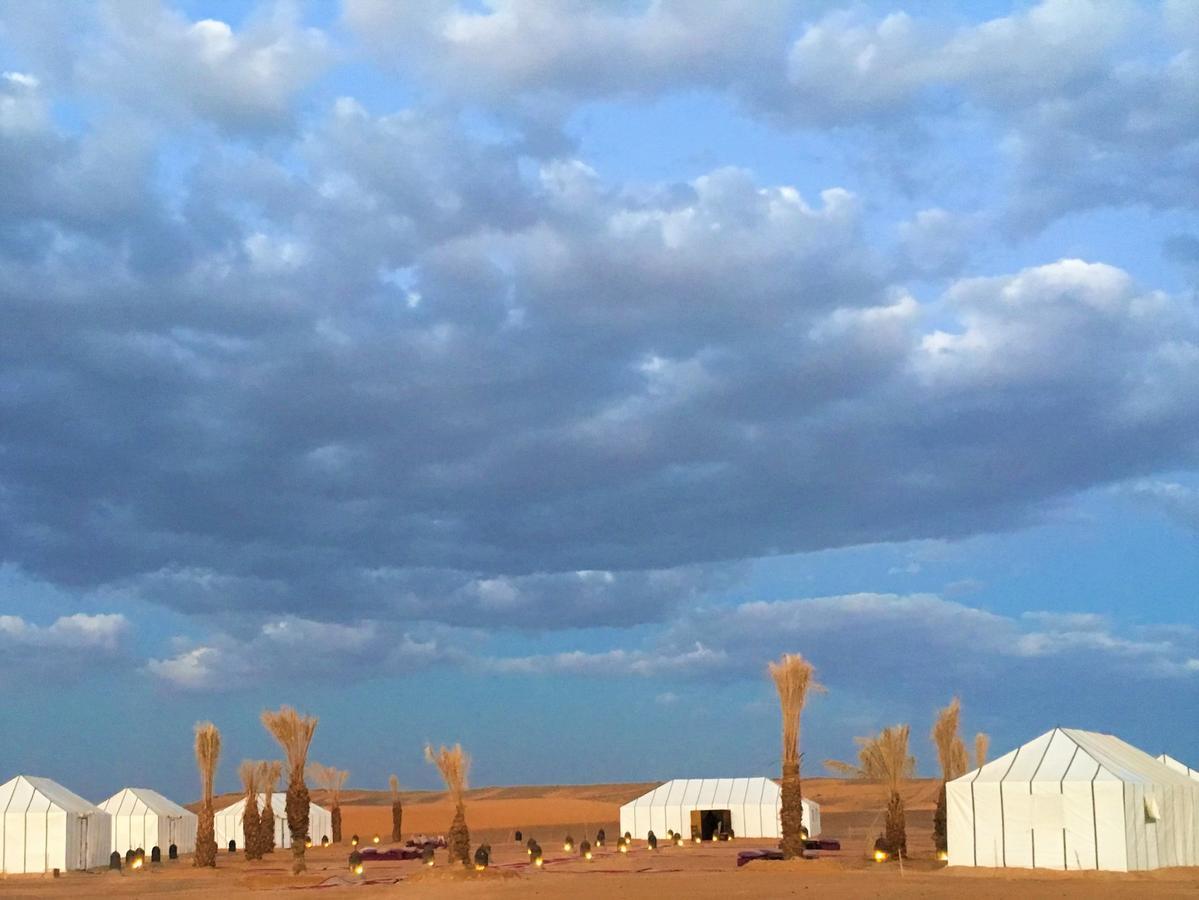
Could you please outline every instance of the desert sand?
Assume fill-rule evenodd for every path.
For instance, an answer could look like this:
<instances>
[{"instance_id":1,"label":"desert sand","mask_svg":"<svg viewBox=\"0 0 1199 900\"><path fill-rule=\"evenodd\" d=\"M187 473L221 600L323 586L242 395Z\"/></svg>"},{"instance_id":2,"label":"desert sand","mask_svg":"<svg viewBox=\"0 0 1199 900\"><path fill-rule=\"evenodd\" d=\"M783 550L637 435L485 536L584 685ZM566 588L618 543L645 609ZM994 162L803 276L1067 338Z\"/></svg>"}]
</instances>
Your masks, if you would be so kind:
<instances>
[{"instance_id":1,"label":"desert sand","mask_svg":"<svg viewBox=\"0 0 1199 900\"><path fill-rule=\"evenodd\" d=\"M779 862L759 861L737 868L738 850L771 846L772 841L747 839L650 851L639 841L627 857L606 846L590 863L562 850L563 836L592 837L599 826L616 836L619 805L653 786L643 784L486 788L469 792L467 814L474 843L489 841L493 848L493 866L483 873L447 867L443 850L431 870L414 861L371 864L361 879L351 877L346 865L349 846L309 849L307 876L289 875L290 853L279 850L263 862L246 863L241 854L219 853L217 870L193 870L189 858L136 873L67 873L56 879L49 876L11 876L0 880L0 897L214 897L319 896L451 898L663 898L678 897L767 898L805 895L834 898L885 897L1000 897L1126 898L1199 896L1199 869L1175 869L1129 874L947 868L932 858L931 829L937 784L930 780L914 781L906 791L910 861L903 866L869 862L866 852L881 823L881 799L876 786L824 778L805 780L805 794L821 803L825 837L841 839L843 851L818 860ZM344 835L359 834L367 846L378 833L385 847L390 833L390 808L387 793L343 792ZM404 833L444 833L453 814L442 793L404 793ZM516 828L539 840L547 861L541 870L529 866L524 848L512 839Z\"/></svg>"}]
</instances>

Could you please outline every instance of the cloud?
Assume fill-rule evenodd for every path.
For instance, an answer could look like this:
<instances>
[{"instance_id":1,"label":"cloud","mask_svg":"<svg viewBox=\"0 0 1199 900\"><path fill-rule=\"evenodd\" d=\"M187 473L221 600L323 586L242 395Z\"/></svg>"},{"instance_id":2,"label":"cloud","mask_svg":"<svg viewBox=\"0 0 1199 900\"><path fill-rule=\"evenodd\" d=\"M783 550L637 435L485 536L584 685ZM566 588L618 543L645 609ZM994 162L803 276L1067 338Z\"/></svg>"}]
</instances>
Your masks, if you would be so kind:
<instances>
[{"instance_id":1,"label":"cloud","mask_svg":"<svg viewBox=\"0 0 1199 900\"><path fill-rule=\"evenodd\" d=\"M200 643L177 637L172 654L161 658L150 658L143 664L143 671L165 688L184 691L242 692L264 684L318 683L329 678L358 680L410 672L461 657L462 652L446 645L447 639L466 641L470 632L465 629L411 628L385 621L364 619L345 626L288 616L268 620L246 638L217 631Z\"/></svg>"},{"instance_id":2,"label":"cloud","mask_svg":"<svg viewBox=\"0 0 1199 900\"><path fill-rule=\"evenodd\" d=\"M763 681L766 661L784 652L800 652L813 661L837 706L849 715L854 703L883 700L892 715L924 715L950 693L958 693L1004 720L1006 729L1015 721L1043 724L1044 717L1064 716L1074 721L1111 715L1110 704L1136 706L1136 696L1170 693L1182 698L1199 695L1199 633L1189 626L1120 625L1099 614L1036 611L1006 615L929 594L857 594L695 607L684 610L639 648L571 651L520 657L484 657L469 664L508 675L577 677L608 680L650 679L672 694L681 685L734 686ZM1101 696L1083 698L1071 684L1091 678L1097 670L1107 673L1110 690ZM1035 711L1015 709L1014 698L1038 698Z\"/></svg>"},{"instance_id":3,"label":"cloud","mask_svg":"<svg viewBox=\"0 0 1199 900\"><path fill-rule=\"evenodd\" d=\"M1199 488L1172 481L1153 479L1143 479L1117 488L1117 492L1161 512L1183 526L1199 530Z\"/></svg>"},{"instance_id":4,"label":"cloud","mask_svg":"<svg viewBox=\"0 0 1199 900\"><path fill-rule=\"evenodd\" d=\"M0 615L0 680L17 685L26 684L32 679L51 684L72 681L129 664L131 623L120 613L76 613L60 616L48 625L41 625L17 615Z\"/></svg>"},{"instance_id":5,"label":"cloud","mask_svg":"<svg viewBox=\"0 0 1199 900\"><path fill-rule=\"evenodd\" d=\"M12 648L35 648L77 650L93 649L103 652L111 652L117 650L129 629L129 623L123 614L77 614L60 617L48 626L39 626L20 617L8 615L0 616L0 638Z\"/></svg>"}]
</instances>

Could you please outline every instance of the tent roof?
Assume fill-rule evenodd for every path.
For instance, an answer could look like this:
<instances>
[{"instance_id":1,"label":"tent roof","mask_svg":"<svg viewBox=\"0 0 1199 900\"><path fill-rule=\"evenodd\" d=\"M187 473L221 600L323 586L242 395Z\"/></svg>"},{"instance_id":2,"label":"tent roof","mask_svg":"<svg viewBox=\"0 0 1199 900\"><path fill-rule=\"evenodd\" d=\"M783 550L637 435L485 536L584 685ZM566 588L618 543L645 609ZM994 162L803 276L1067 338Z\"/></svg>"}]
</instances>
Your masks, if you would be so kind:
<instances>
[{"instance_id":1,"label":"tent roof","mask_svg":"<svg viewBox=\"0 0 1199 900\"><path fill-rule=\"evenodd\" d=\"M1199 780L1199 770L1188 766L1175 758L1166 754L1162 754L1155 758L1169 768L1175 771L1188 776L1192 779Z\"/></svg>"},{"instance_id":2,"label":"tent roof","mask_svg":"<svg viewBox=\"0 0 1199 900\"><path fill-rule=\"evenodd\" d=\"M174 817L195 815L191 812L157 792L147 788L126 787L101 803L101 808L112 815L142 815L148 812L156 815Z\"/></svg>"},{"instance_id":3,"label":"tent roof","mask_svg":"<svg viewBox=\"0 0 1199 900\"><path fill-rule=\"evenodd\" d=\"M1172 770L1157 759L1112 735L1073 729L1055 728L954 781L964 782L1015 782L1112 781L1129 783L1193 785L1185 775Z\"/></svg>"},{"instance_id":4,"label":"tent roof","mask_svg":"<svg viewBox=\"0 0 1199 900\"><path fill-rule=\"evenodd\" d=\"M286 816L286 793L273 792L271 802L272 810L276 816ZM243 797L237 801L215 812L218 815L230 813L240 815L244 812L246 799ZM258 802L260 806L265 802L265 793L258 793ZM310 803L311 807L327 812L328 811L314 803Z\"/></svg>"},{"instance_id":5,"label":"tent roof","mask_svg":"<svg viewBox=\"0 0 1199 900\"><path fill-rule=\"evenodd\" d=\"M734 805L753 804L775 805L779 801L781 788L770 778L758 777L675 779L664 783L626 804L639 806L686 805L698 808L723 808ZM804 798L803 803L814 807L814 801Z\"/></svg>"},{"instance_id":6,"label":"tent roof","mask_svg":"<svg viewBox=\"0 0 1199 900\"><path fill-rule=\"evenodd\" d=\"M39 796L51 805L67 812L82 814L98 813L102 811L88 801L49 778L34 776L18 775L0 787L0 812L21 812L21 809L10 808L15 796L20 796L17 789L23 785L32 789L34 797ZM20 801L23 807L28 807L31 801Z\"/></svg>"}]
</instances>

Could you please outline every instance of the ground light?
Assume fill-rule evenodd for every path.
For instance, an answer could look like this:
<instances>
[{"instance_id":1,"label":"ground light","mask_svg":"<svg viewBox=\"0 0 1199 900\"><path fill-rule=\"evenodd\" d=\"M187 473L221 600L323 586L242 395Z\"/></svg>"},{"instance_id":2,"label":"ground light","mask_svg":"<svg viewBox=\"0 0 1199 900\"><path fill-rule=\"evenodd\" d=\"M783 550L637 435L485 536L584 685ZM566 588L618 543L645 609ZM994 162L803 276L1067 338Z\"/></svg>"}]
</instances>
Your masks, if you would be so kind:
<instances>
[{"instance_id":1,"label":"ground light","mask_svg":"<svg viewBox=\"0 0 1199 900\"><path fill-rule=\"evenodd\" d=\"M432 867L435 863L435 855L432 846L426 846L422 853L422 861L425 866Z\"/></svg>"},{"instance_id":2,"label":"ground light","mask_svg":"<svg viewBox=\"0 0 1199 900\"><path fill-rule=\"evenodd\" d=\"M580 845L580 853L583 858L589 862L592 858L592 852L590 843L585 838Z\"/></svg>"},{"instance_id":3,"label":"ground light","mask_svg":"<svg viewBox=\"0 0 1199 900\"><path fill-rule=\"evenodd\" d=\"M354 834L351 839L351 845L355 847L358 846L359 842L360 842L358 834Z\"/></svg>"},{"instance_id":4,"label":"ground light","mask_svg":"<svg viewBox=\"0 0 1199 900\"><path fill-rule=\"evenodd\" d=\"M618 839L618 851L623 854L627 854L629 851L629 847L627 839L623 838Z\"/></svg>"},{"instance_id":5,"label":"ground light","mask_svg":"<svg viewBox=\"0 0 1199 900\"><path fill-rule=\"evenodd\" d=\"M485 870L489 864L489 854L485 846L480 846L476 851L474 858L474 866L475 870L480 872Z\"/></svg>"},{"instance_id":6,"label":"ground light","mask_svg":"<svg viewBox=\"0 0 1199 900\"><path fill-rule=\"evenodd\" d=\"M572 852L574 848L574 844L573 837L567 834L564 841L563 848L565 852Z\"/></svg>"},{"instance_id":7,"label":"ground light","mask_svg":"<svg viewBox=\"0 0 1199 900\"><path fill-rule=\"evenodd\" d=\"M311 848L313 847L313 843L311 839L312 838L306 838L305 841L305 847L307 848Z\"/></svg>"},{"instance_id":8,"label":"ground light","mask_svg":"<svg viewBox=\"0 0 1199 900\"><path fill-rule=\"evenodd\" d=\"M373 843L377 845L378 844L380 843L380 837L377 833L373 838Z\"/></svg>"},{"instance_id":9,"label":"ground light","mask_svg":"<svg viewBox=\"0 0 1199 900\"><path fill-rule=\"evenodd\" d=\"M876 849L873 855L874 861L879 863L884 862L889 858L889 854L884 850L880 849Z\"/></svg>"},{"instance_id":10,"label":"ground light","mask_svg":"<svg viewBox=\"0 0 1199 900\"><path fill-rule=\"evenodd\" d=\"M683 847L683 842L682 835L676 832L673 837L673 842L676 847Z\"/></svg>"},{"instance_id":11,"label":"ground light","mask_svg":"<svg viewBox=\"0 0 1199 900\"><path fill-rule=\"evenodd\" d=\"M130 867L134 870L140 870L143 866L143 858L139 857L135 857L132 862Z\"/></svg>"},{"instance_id":12,"label":"ground light","mask_svg":"<svg viewBox=\"0 0 1199 900\"><path fill-rule=\"evenodd\" d=\"M352 874L358 875L362 875L364 869L361 855L356 851L350 853L348 859L349 868Z\"/></svg>"},{"instance_id":13,"label":"ground light","mask_svg":"<svg viewBox=\"0 0 1199 900\"><path fill-rule=\"evenodd\" d=\"M939 861L948 862L948 852L945 850L940 850L937 854L937 858Z\"/></svg>"},{"instance_id":14,"label":"ground light","mask_svg":"<svg viewBox=\"0 0 1199 900\"><path fill-rule=\"evenodd\" d=\"M544 860L542 849L538 846L534 846L532 853L532 861L535 867L539 868L543 866Z\"/></svg>"}]
</instances>

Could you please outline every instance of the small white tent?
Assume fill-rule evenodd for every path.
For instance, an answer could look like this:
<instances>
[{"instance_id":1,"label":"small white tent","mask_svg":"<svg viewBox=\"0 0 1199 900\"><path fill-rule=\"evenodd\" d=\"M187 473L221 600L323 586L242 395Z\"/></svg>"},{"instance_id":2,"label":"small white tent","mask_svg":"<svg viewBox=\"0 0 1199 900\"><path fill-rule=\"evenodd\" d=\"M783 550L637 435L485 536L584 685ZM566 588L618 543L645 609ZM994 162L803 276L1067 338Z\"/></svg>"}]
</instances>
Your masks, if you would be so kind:
<instances>
[{"instance_id":1,"label":"small white tent","mask_svg":"<svg viewBox=\"0 0 1199 900\"><path fill-rule=\"evenodd\" d=\"M215 837L219 849L226 849L230 840L235 841L239 851L245 848L243 825L245 802L244 798L216 812L214 820ZM276 847L285 849L291 847L290 832L286 822L285 794L277 792L272 794L271 806L274 816L275 840ZM332 819L330 811L310 803L309 818L309 837L318 845L324 835L332 839ZM258 804L260 811L265 801L265 793L258 795Z\"/></svg>"},{"instance_id":2,"label":"small white tent","mask_svg":"<svg viewBox=\"0 0 1199 900\"><path fill-rule=\"evenodd\" d=\"M694 825L700 829L702 837L709 837L714 823L724 819L736 837L759 838L778 838L782 835L780 818L781 790L773 780L761 777L739 778L678 779L667 782L622 806L620 810L620 833L631 833L636 839L645 839L651 829L659 838L664 838L668 829L691 837ZM804 797L802 820L811 837L817 836L821 830L819 805Z\"/></svg>"},{"instance_id":3,"label":"small white tent","mask_svg":"<svg viewBox=\"0 0 1199 900\"><path fill-rule=\"evenodd\" d=\"M949 865L1128 871L1199 864L1199 784L1112 735L1058 728L1049 732L947 784Z\"/></svg>"},{"instance_id":4,"label":"small white tent","mask_svg":"<svg viewBox=\"0 0 1199 900\"><path fill-rule=\"evenodd\" d=\"M112 834L111 849L124 855L128 850L144 849L148 855L156 845L165 856L173 843L181 854L194 852L197 826L196 815L153 790L142 788L125 788L102 803L101 808L112 816Z\"/></svg>"},{"instance_id":5,"label":"small white tent","mask_svg":"<svg viewBox=\"0 0 1199 900\"><path fill-rule=\"evenodd\" d=\"M1178 760L1166 754L1161 754L1156 759L1175 771L1185 775L1199 782L1199 770L1190 767Z\"/></svg>"},{"instance_id":6,"label":"small white tent","mask_svg":"<svg viewBox=\"0 0 1199 900\"><path fill-rule=\"evenodd\" d=\"M50 779L31 776L18 776L0 786L0 871L6 874L47 872L57 868L64 871L104 866L108 860L111 822L108 814Z\"/></svg>"}]
</instances>

